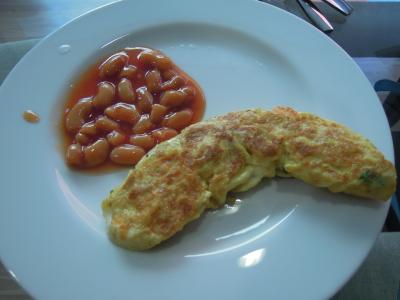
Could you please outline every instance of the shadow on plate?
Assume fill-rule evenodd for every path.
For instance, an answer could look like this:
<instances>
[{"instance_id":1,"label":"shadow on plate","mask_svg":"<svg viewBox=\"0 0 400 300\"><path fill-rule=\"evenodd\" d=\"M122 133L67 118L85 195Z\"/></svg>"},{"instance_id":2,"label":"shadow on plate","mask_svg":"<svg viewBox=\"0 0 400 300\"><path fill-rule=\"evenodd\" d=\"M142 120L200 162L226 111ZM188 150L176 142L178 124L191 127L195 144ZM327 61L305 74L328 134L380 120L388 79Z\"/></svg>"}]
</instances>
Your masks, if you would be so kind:
<instances>
[{"instance_id":1,"label":"shadow on plate","mask_svg":"<svg viewBox=\"0 0 400 300\"><path fill-rule=\"evenodd\" d=\"M274 198L269 201L263 197L266 189L267 191L274 182L270 180L263 180L260 184L248 192L240 193L232 193L231 197L237 199L241 199L240 204L229 204L219 209L212 209L208 210L198 219L190 223L181 231L171 238L152 249L141 252L119 249L119 254L126 264L136 267L156 270L175 267L188 261L187 257L191 257L223 253L240 247L250 241L256 236L271 227L295 207L294 203L282 201ZM274 214L273 222L268 221L270 214Z\"/></svg>"},{"instance_id":2,"label":"shadow on plate","mask_svg":"<svg viewBox=\"0 0 400 300\"><path fill-rule=\"evenodd\" d=\"M135 251L119 248L117 250L118 254L125 263L125 264L130 265L134 268L143 268L151 270L156 270L170 268L175 268L179 265L185 263L185 258L181 251L174 251L173 249L178 247L180 243L185 243L184 239L188 235L195 235L204 219L204 215L198 219L190 223L181 231L172 237L153 248L145 251Z\"/></svg>"},{"instance_id":3,"label":"shadow on plate","mask_svg":"<svg viewBox=\"0 0 400 300\"><path fill-rule=\"evenodd\" d=\"M380 201L362 198L341 193L333 193L324 188L316 188L298 180L292 179L283 178L279 179L277 192L286 194L290 197L296 198L299 205L299 213L310 219L310 223L319 224L320 228L325 228L327 232L334 230L345 236L351 239L360 238L366 234L369 236L371 231L367 229L370 223L366 221L377 217L377 211L382 210L384 204ZM291 182L285 183L288 179Z\"/></svg>"},{"instance_id":4,"label":"shadow on plate","mask_svg":"<svg viewBox=\"0 0 400 300\"><path fill-rule=\"evenodd\" d=\"M255 236L264 230L267 230L292 210L298 210L295 214L302 214L306 220L310 220L310 226L314 223L319 225L323 229L337 231L351 239L365 233L365 223L366 217L375 215L375 211L381 208L382 203L376 201L349 196L342 194L334 194L325 189L313 187L296 179L288 178L278 178L276 179L265 179L257 186L249 191L242 193L232 193L231 197L243 199L242 203L247 204L247 211L234 215L237 213L223 215L224 208L213 210L209 210L198 219L190 223L180 232L171 238L152 249L140 252L118 249L118 254L125 263L135 268L144 268L150 270L155 270L175 268L190 261L184 256L190 254L220 252L233 246L241 244L247 240L251 240ZM271 216L271 218L253 231L249 231L242 235L231 234L235 238L221 241L216 238L220 235L233 233L252 226L259 220ZM209 229L217 227L220 231ZM266 199L270 194L271 199Z\"/></svg>"}]
</instances>

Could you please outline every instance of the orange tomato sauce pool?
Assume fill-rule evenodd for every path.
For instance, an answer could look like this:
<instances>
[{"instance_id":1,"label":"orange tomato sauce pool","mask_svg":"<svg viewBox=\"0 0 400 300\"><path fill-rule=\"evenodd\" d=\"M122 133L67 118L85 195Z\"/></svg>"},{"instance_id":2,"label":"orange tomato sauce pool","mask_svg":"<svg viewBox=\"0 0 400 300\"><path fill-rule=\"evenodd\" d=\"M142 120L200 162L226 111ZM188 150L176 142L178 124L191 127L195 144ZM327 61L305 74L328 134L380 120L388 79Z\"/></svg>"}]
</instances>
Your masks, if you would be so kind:
<instances>
[{"instance_id":1,"label":"orange tomato sauce pool","mask_svg":"<svg viewBox=\"0 0 400 300\"><path fill-rule=\"evenodd\" d=\"M71 85L64 108L62 123L63 132L62 136L67 164L77 169L87 169L104 170L116 165L134 166L146 152L158 144L178 134L184 128L202 119L205 108L205 101L203 93L198 84L167 57L159 51L147 48L127 48L122 51L108 57L91 66Z\"/></svg>"}]
</instances>

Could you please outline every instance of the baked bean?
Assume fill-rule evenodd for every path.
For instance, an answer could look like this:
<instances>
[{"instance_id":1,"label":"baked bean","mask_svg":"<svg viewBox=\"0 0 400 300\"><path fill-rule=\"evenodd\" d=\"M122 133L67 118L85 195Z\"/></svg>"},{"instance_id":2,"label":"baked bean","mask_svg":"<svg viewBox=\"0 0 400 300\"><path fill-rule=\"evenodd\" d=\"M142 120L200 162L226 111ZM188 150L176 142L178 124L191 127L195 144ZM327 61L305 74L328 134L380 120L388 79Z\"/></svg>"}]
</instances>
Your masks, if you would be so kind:
<instances>
[{"instance_id":1,"label":"baked bean","mask_svg":"<svg viewBox=\"0 0 400 300\"><path fill-rule=\"evenodd\" d=\"M193 88L189 86L185 86L185 87L178 89L187 95L187 99L189 100L193 99L196 94L196 92Z\"/></svg>"},{"instance_id":2,"label":"baked bean","mask_svg":"<svg viewBox=\"0 0 400 300\"><path fill-rule=\"evenodd\" d=\"M84 157L82 149L82 146L79 144L72 144L67 148L66 155L66 160L69 165L76 166L80 166L84 164Z\"/></svg>"},{"instance_id":3,"label":"baked bean","mask_svg":"<svg viewBox=\"0 0 400 300\"><path fill-rule=\"evenodd\" d=\"M131 124L134 124L139 120L140 116L134 105L132 105L124 103L118 103L109 107L105 110L105 114L112 119L118 121L122 121L127 122Z\"/></svg>"},{"instance_id":4,"label":"baked bean","mask_svg":"<svg viewBox=\"0 0 400 300\"><path fill-rule=\"evenodd\" d=\"M90 138L84 134L83 134L80 132L78 132L75 137L75 141L79 144L84 145L86 145L90 143Z\"/></svg>"},{"instance_id":5,"label":"baked bean","mask_svg":"<svg viewBox=\"0 0 400 300\"><path fill-rule=\"evenodd\" d=\"M164 91L168 90L173 89L175 90L179 88L185 84L185 82L183 78L177 75L175 76L169 80L165 82L161 85L161 90Z\"/></svg>"},{"instance_id":6,"label":"baked bean","mask_svg":"<svg viewBox=\"0 0 400 300\"><path fill-rule=\"evenodd\" d=\"M128 144L124 145L118 146L113 149L110 154L110 159L115 163L123 165L129 165L133 166L134 165L146 154L145 150L140 147L132 145L126 145Z\"/></svg>"},{"instance_id":7,"label":"baked bean","mask_svg":"<svg viewBox=\"0 0 400 300\"><path fill-rule=\"evenodd\" d=\"M23 112L22 116L24 120L30 123L36 123L40 121L40 117L39 114L36 113L31 110L27 110Z\"/></svg>"},{"instance_id":8,"label":"baked bean","mask_svg":"<svg viewBox=\"0 0 400 300\"><path fill-rule=\"evenodd\" d=\"M125 140L125 135L119 131L113 130L113 131L107 134L107 139L110 144L115 147L116 146L123 144Z\"/></svg>"},{"instance_id":9,"label":"baked bean","mask_svg":"<svg viewBox=\"0 0 400 300\"><path fill-rule=\"evenodd\" d=\"M155 124L157 124L161 122L167 111L167 108L164 106L160 104L153 104L150 115L150 120Z\"/></svg>"},{"instance_id":10,"label":"baked bean","mask_svg":"<svg viewBox=\"0 0 400 300\"><path fill-rule=\"evenodd\" d=\"M137 57L140 63L146 66L151 66L155 67L160 70L165 70L169 69L172 65L172 64L171 60L167 57L156 51L152 50L145 50L140 53Z\"/></svg>"},{"instance_id":11,"label":"baked bean","mask_svg":"<svg viewBox=\"0 0 400 300\"><path fill-rule=\"evenodd\" d=\"M108 142L105 138L101 138L97 140L97 141L90 145L83 148L84 159L85 161L86 166L90 166L89 167L101 164L102 163L106 160L110 151L110 147Z\"/></svg>"},{"instance_id":12,"label":"baked bean","mask_svg":"<svg viewBox=\"0 0 400 300\"><path fill-rule=\"evenodd\" d=\"M162 128L155 130L152 132L152 136L156 139L157 143L160 143L169 139L177 135L179 133L175 130L170 128Z\"/></svg>"},{"instance_id":13,"label":"baked bean","mask_svg":"<svg viewBox=\"0 0 400 300\"><path fill-rule=\"evenodd\" d=\"M99 131L108 133L119 128L119 127L118 123L105 116L99 116L96 120L95 122L96 130Z\"/></svg>"},{"instance_id":14,"label":"baked bean","mask_svg":"<svg viewBox=\"0 0 400 300\"><path fill-rule=\"evenodd\" d=\"M156 58L156 52L152 50L144 50L138 54L137 57L138 61L143 65L148 66L152 66Z\"/></svg>"},{"instance_id":15,"label":"baked bean","mask_svg":"<svg viewBox=\"0 0 400 300\"><path fill-rule=\"evenodd\" d=\"M162 78L167 81L171 79L178 74L174 71L170 69L169 70L165 70L162 74Z\"/></svg>"},{"instance_id":16,"label":"baked bean","mask_svg":"<svg viewBox=\"0 0 400 300\"><path fill-rule=\"evenodd\" d=\"M125 52L121 52L111 56L102 63L99 68L99 72L100 78L104 79L105 78L114 76L121 72L121 71L127 62L129 57L128 56Z\"/></svg>"},{"instance_id":17,"label":"baked bean","mask_svg":"<svg viewBox=\"0 0 400 300\"><path fill-rule=\"evenodd\" d=\"M149 116L149 115L145 114L147 115L142 115L140 119L133 128L133 133L136 134L141 134L145 133L154 129L155 125L150 121Z\"/></svg>"},{"instance_id":18,"label":"baked bean","mask_svg":"<svg viewBox=\"0 0 400 300\"><path fill-rule=\"evenodd\" d=\"M137 103L138 107L141 112L142 113L146 113L150 112L152 107L153 101L153 96L149 92L146 87L141 87L136 90L137 98Z\"/></svg>"},{"instance_id":19,"label":"baked bean","mask_svg":"<svg viewBox=\"0 0 400 300\"><path fill-rule=\"evenodd\" d=\"M65 120L65 125L68 132L72 133L76 133L85 122L85 119L88 117L92 110L93 106L92 102L92 98L83 98L72 107L68 113Z\"/></svg>"},{"instance_id":20,"label":"baked bean","mask_svg":"<svg viewBox=\"0 0 400 300\"><path fill-rule=\"evenodd\" d=\"M160 104L165 106L168 107L177 107L183 104L185 101L187 97L187 96L184 92L177 90L179 91L173 90L168 90L161 95L160 100Z\"/></svg>"},{"instance_id":21,"label":"baked bean","mask_svg":"<svg viewBox=\"0 0 400 300\"><path fill-rule=\"evenodd\" d=\"M154 138L150 135L146 134L137 134L130 137L129 142L129 143L133 145L138 146L146 150L149 150L154 147L155 143L155 142Z\"/></svg>"},{"instance_id":22,"label":"baked bean","mask_svg":"<svg viewBox=\"0 0 400 300\"><path fill-rule=\"evenodd\" d=\"M92 120L91 122L85 123L81 128L79 131L81 133L87 136L92 136L96 135L97 132L95 124Z\"/></svg>"},{"instance_id":23,"label":"baked bean","mask_svg":"<svg viewBox=\"0 0 400 300\"><path fill-rule=\"evenodd\" d=\"M171 60L167 57L162 55L158 55L156 61L155 60L154 66L160 70L165 70L171 67L172 65L172 64Z\"/></svg>"},{"instance_id":24,"label":"baked bean","mask_svg":"<svg viewBox=\"0 0 400 300\"><path fill-rule=\"evenodd\" d=\"M108 82L102 82L98 84L98 91L96 95L94 96L93 101L93 106L98 109L103 109L108 106L111 105L114 99L115 95L115 88L113 84Z\"/></svg>"},{"instance_id":25,"label":"baked bean","mask_svg":"<svg viewBox=\"0 0 400 300\"><path fill-rule=\"evenodd\" d=\"M142 47L130 47L108 56L85 71L79 80L73 83L63 119L66 133L65 141L73 144L68 143L65 154L68 165L84 168L102 166L104 162L114 162L120 164L135 164L146 152L151 150L159 143L174 137L186 126L200 119L204 109L204 101L202 92L193 80L160 51ZM78 95L86 95L89 91L93 93L90 98L80 99Z\"/></svg>"},{"instance_id":26,"label":"baked bean","mask_svg":"<svg viewBox=\"0 0 400 300\"><path fill-rule=\"evenodd\" d=\"M122 78L118 85L118 95L120 99L124 102L129 103L134 103L135 99L135 94L130 80L126 78Z\"/></svg>"},{"instance_id":27,"label":"baked bean","mask_svg":"<svg viewBox=\"0 0 400 300\"><path fill-rule=\"evenodd\" d=\"M119 74L119 78L128 78L132 79L137 72L137 67L132 65L127 65L129 66L124 66L120 73Z\"/></svg>"},{"instance_id":28,"label":"baked bean","mask_svg":"<svg viewBox=\"0 0 400 300\"><path fill-rule=\"evenodd\" d=\"M164 126L178 130L180 130L189 125L191 121L193 116L193 112L189 109L184 109L186 110L179 111L166 116L163 121L162 124Z\"/></svg>"},{"instance_id":29,"label":"baked bean","mask_svg":"<svg viewBox=\"0 0 400 300\"><path fill-rule=\"evenodd\" d=\"M160 91L162 81L160 73L158 70L152 70L145 73L145 80L148 91L152 93L155 93Z\"/></svg>"}]
</instances>

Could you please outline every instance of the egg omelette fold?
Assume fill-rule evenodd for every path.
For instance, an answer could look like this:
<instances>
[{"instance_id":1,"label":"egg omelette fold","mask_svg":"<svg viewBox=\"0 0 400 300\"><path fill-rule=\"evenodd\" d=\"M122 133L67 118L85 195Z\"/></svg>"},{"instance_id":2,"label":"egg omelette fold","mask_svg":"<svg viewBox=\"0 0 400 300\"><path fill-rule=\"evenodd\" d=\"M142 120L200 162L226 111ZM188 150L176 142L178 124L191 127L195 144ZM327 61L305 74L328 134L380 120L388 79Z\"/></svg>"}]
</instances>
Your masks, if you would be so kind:
<instances>
[{"instance_id":1,"label":"egg omelette fold","mask_svg":"<svg viewBox=\"0 0 400 300\"><path fill-rule=\"evenodd\" d=\"M264 177L271 178L275 176L295 177L317 187L324 187L335 193L341 192L357 196L386 201L396 189L396 172L394 167L371 142L341 125L308 113L297 112L288 107L278 107L270 111L254 109L231 113L189 126L174 138L158 145L145 156L130 172L122 184L113 190L103 202L102 207L111 240L122 247L138 250L148 249L167 239L179 231L188 223L197 218L208 208L217 208L224 204L229 191L242 192L254 187Z\"/></svg>"}]
</instances>

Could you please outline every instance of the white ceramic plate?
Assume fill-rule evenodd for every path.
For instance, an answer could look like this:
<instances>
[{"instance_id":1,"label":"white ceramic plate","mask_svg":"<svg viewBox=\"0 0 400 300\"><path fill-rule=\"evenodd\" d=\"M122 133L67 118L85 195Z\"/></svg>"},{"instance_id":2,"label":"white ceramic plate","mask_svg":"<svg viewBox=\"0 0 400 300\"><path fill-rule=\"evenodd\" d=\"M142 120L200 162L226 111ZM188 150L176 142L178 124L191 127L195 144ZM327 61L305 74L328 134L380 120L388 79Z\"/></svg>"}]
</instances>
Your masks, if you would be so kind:
<instances>
[{"instance_id":1,"label":"white ceramic plate","mask_svg":"<svg viewBox=\"0 0 400 300\"><path fill-rule=\"evenodd\" d=\"M392 145L386 118L379 102L365 77L347 54L322 33L289 13L256 1L171 0L118 2L91 12L71 22L45 39L25 56L10 74L1 87L0 135L3 142L1 149L0 255L3 261L29 293L39 299L252 299L318 299L330 297L355 271L367 254L380 229L387 211L387 205L329 193L290 179L266 181L250 192L236 195L241 200L233 207L210 212L161 247L142 253L127 251L114 246L107 238L99 204L109 191L122 180L126 172L97 176L75 173L66 168L58 146L59 140L56 129L65 92L74 75L101 56L126 46L146 45L163 50L200 83L207 97L206 117L251 107L271 108L278 105L286 105L343 123L372 140L388 159L393 159ZM21 114L26 109L37 111L42 117L40 124L32 125L22 121Z\"/></svg>"}]
</instances>

